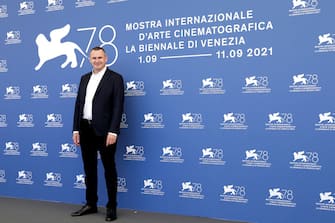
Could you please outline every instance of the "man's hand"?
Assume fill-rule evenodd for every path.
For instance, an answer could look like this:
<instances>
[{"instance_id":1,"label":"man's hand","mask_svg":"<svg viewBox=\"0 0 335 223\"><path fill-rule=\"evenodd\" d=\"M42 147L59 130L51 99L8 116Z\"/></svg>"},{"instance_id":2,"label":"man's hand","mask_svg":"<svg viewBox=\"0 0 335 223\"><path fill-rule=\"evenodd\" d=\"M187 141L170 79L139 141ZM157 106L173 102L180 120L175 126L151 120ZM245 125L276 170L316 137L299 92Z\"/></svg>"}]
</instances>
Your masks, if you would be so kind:
<instances>
[{"instance_id":1,"label":"man's hand","mask_svg":"<svg viewBox=\"0 0 335 223\"><path fill-rule=\"evenodd\" d=\"M79 133L75 132L77 133L73 133L72 140L73 138L73 143L77 146L81 145L80 144L80 137Z\"/></svg>"},{"instance_id":2,"label":"man's hand","mask_svg":"<svg viewBox=\"0 0 335 223\"><path fill-rule=\"evenodd\" d=\"M112 133L108 133L106 141L106 147L107 147L115 143L116 143L117 135Z\"/></svg>"}]
</instances>

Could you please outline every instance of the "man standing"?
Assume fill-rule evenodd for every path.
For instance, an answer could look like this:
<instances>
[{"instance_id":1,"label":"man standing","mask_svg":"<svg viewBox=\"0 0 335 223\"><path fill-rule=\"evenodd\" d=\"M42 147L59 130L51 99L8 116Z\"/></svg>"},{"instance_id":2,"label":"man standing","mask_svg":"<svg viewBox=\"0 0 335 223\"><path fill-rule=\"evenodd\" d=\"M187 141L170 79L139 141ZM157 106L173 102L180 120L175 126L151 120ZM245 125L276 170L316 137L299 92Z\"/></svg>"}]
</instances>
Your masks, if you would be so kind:
<instances>
[{"instance_id":1,"label":"man standing","mask_svg":"<svg viewBox=\"0 0 335 223\"><path fill-rule=\"evenodd\" d=\"M80 209L70 214L75 217L97 212L97 203L98 199L97 192L97 168L98 164L97 153L99 151L103 166L108 196L108 201L106 205L106 221L114 221L117 217L116 212L117 200L116 202L117 188L117 173L115 163L115 157L117 138L120 131L120 123L123 110L124 98L124 86L123 79L121 75L107 68L106 65L108 58L104 49L100 47L94 47L90 52L90 62L93 68L92 71L82 76L81 79L75 104L73 124L73 143L81 147L81 151L85 176L86 192L86 204Z\"/></svg>"}]
</instances>

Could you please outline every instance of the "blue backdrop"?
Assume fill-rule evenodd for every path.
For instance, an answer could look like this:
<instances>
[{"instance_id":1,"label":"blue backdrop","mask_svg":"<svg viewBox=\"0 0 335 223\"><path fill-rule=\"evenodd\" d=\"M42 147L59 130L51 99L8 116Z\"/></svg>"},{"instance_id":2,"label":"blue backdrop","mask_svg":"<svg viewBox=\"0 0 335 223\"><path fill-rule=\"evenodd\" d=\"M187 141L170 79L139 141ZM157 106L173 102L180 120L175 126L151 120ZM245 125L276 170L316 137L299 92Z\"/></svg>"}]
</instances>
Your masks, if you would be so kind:
<instances>
[{"instance_id":1,"label":"blue backdrop","mask_svg":"<svg viewBox=\"0 0 335 223\"><path fill-rule=\"evenodd\" d=\"M80 76L91 69L87 59L89 49L96 45L103 46L109 55L109 67L124 76L125 84L125 111L123 116L117 154L119 207L140 210L263 223L300 222L334 222L335 203L334 156L335 107L332 99L334 91L335 28L331 25L335 18L335 2L327 0L235 1L220 0L200 1L106 0L102 1L84 0L70 1L54 0L34 1L0 0L0 165L0 196L55 201L78 204L84 202L83 172L79 148L72 143L72 114ZM100 177L99 188L100 206L106 203L106 195L103 178Z\"/></svg>"}]
</instances>

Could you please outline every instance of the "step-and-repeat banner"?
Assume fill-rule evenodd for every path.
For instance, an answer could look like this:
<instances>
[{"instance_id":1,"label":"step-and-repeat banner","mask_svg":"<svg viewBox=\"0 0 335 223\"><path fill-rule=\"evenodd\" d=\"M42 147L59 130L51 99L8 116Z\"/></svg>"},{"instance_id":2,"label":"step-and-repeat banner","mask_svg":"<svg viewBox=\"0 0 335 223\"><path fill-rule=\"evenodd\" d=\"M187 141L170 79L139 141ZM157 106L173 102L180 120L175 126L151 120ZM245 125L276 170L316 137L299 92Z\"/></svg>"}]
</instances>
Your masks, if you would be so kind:
<instances>
[{"instance_id":1,"label":"step-and-repeat banner","mask_svg":"<svg viewBox=\"0 0 335 223\"><path fill-rule=\"evenodd\" d=\"M264 223L301 222L335 222L335 200L334 159L335 105L333 100L335 79L334 67L335 55L335 2L328 0L235 1L221 0L206 1L102 0L45 0L41 1L17 0L0 1L0 196L4 196L79 204L84 202L84 179L80 150L72 141L72 118L74 104L80 77L91 69L88 59L89 49L95 46L104 46L109 56L108 67L123 75L125 82L125 109L122 119L117 153L118 179L118 203L120 208ZM106 199L102 167L99 162L99 205L105 205Z\"/></svg>"}]
</instances>

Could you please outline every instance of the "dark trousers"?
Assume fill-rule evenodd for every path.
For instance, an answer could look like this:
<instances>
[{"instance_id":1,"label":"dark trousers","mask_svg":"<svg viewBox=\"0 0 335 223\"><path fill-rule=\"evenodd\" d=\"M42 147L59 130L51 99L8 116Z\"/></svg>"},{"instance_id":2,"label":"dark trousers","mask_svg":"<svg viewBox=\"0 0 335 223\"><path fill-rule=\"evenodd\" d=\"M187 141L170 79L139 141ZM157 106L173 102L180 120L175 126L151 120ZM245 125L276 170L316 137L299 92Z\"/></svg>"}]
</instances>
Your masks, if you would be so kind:
<instances>
[{"instance_id":1,"label":"dark trousers","mask_svg":"<svg viewBox=\"0 0 335 223\"><path fill-rule=\"evenodd\" d=\"M94 130L90 124L87 121L83 120L81 121L80 136L80 143L82 156L85 175L86 193L86 202L88 205L95 206L97 205L98 197L97 193L98 175L98 160L97 153L99 150L101 159L104 169L104 173L108 196L108 201L106 205L107 208L116 208L117 202L116 203L117 187L117 172L115 163L115 159L116 143L107 147L106 146L106 136L97 136Z\"/></svg>"}]
</instances>

